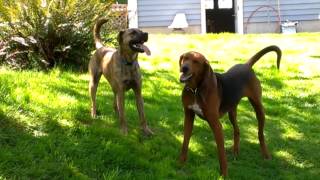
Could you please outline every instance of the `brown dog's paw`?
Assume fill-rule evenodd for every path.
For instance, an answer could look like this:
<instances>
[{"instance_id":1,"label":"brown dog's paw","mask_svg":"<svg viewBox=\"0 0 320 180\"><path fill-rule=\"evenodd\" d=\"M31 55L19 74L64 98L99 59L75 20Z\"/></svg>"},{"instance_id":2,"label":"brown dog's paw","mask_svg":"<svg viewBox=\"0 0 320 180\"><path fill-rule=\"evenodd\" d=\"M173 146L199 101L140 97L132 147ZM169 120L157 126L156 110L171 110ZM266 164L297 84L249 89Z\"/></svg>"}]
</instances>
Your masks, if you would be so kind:
<instances>
[{"instance_id":1,"label":"brown dog's paw","mask_svg":"<svg viewBox=\"0 0 320 180\"><path fill-rule=\"evenodd\" d=\"M264 154L263 157L265 160L271 160L272 158L272 156L268 153L269 154Z\"/></svg>"},{"instance_id":2,"label":"brown dog's paw","mask_svg":"<svg viewBox=\"0 0 320 180\"><path fill-rule=\"evenodd\" d=\"M178 159L179 164L183 165L183 163L184 165L187 159L187 157L183 155L180 155L179 160Z\"/></svg>"}]
</instances>

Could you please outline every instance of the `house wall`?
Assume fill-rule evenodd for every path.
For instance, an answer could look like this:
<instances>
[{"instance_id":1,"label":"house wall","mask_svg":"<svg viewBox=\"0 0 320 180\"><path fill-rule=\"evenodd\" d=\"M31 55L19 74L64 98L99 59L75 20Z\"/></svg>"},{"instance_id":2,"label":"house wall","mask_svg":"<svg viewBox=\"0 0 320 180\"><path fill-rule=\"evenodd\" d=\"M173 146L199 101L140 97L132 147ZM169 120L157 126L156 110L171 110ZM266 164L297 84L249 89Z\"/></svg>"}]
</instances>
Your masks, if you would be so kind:
<instances>
[{"instance_id":1,"label":"house wall","mask_svg":"<svg viewBox=\"0 0 320 180\"><path fill-rule=\"evenodd\" d=\"M280 20L283 22L287 20L292 21L298 21L299 23L297 27L297 32L309 32L320 31L320 0L279 0L280 4ZM263 8L258 11L250 20L248 24L246 23L250 15L258 8L264 5L268 5L273 7L278 11L278 0L244 0L243 6L244 18L244 31L248 33L268 33L279 32L280 30L277 24L278 24L277 12L272 11L271 8Z\"/></svg>"},{"instance_id":2,"label":"house wall","mask_svg":"<svg viewBox=\"0 0 320 180\"><path fill-rule=\"evenodd\" d=\"M189 27L184 30L188 33L201 33L201 0L161 0L157 1L153 0L137 0L138 27L146 31L154 33L168 33L173 31L167 28L172 22L174 18L176 13L185 13Z\"/></svg>"}]
</instances>

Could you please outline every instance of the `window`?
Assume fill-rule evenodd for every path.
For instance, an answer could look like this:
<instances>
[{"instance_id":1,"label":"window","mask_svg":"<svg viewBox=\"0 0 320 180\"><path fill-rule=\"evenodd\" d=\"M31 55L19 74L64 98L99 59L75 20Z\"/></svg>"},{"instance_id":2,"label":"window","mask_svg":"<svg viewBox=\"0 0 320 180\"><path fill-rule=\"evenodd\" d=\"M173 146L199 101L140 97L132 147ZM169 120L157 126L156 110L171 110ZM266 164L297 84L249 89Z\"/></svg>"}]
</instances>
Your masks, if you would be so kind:
<instances>
[{"instance_id":1,"label":"window","mask_svg":"<svg viewBox=\"0 0 320 180\"><path fill-rule=\"evenodd\" d=\"M219 0L218 3L219 9L229 9L233 8L233 0Z\"/></svg>"}]
</instances>

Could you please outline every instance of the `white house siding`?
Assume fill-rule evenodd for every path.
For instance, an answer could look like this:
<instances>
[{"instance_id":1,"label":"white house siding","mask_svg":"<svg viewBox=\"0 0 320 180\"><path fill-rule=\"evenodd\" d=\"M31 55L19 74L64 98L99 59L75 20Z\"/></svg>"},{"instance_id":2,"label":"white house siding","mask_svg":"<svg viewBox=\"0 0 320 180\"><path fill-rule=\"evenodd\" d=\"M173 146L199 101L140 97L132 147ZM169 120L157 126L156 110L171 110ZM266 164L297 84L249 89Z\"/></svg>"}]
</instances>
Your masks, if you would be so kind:
<instances>
[{"instance_id":1,"label":"white house siding","mask_svg":"<svg viewBox=\"0 0 320 180\"><path fill-rule=\"evenodd\" d=\"M138 27L142 29L146 30L150 32L168 32L172 31L167 27L172 23L176 13L185 13L189 26L186 30L187 32L196 33L201 33L201 0L137 0Z\"/></svg>"},{"instance_id":2,"label":"white house siding","mask_svg":"<svg viewBox=\"0 0 320 180\"><path fill-rule=\"evenodd\" d=\"M279 1L280 17L282 22L287 20L292 21L298 21L299 23L296 29L301 32L305 32L320 31L320 0L258 0L244 0L243 10L244 14L244 29L248 33L259 33L274 32L279 31L278 24L277 12L272 11L271 8L261 8L258 12L254 14L250 20L249 24L246 23L249 17L255 10L264 5L269 5L278 10L278 3Z\"/></svg>"}]
</instances>

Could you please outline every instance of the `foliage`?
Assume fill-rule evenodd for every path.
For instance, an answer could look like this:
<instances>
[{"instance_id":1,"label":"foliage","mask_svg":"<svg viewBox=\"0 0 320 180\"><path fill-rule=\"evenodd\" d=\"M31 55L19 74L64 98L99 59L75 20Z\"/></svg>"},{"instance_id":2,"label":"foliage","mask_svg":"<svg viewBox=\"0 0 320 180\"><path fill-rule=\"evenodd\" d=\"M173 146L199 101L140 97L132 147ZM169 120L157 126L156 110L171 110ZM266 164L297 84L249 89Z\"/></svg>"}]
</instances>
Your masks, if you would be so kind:
<instances>
[{"instance_id":1,"label":"foliage","mask_svg":"<svg viewBox=\"0 0 320 180\"><path fill-rule=\"evenodd\" d=\"M320 57L320 33L312 34L278 35L257 35L212 34L204 35L150 35L147 45L152 52L152 56L139 55L143 78L143 92L146 118L156 135L149 138L143 137L140 132L138 114L135 105L133 91L126 93L126 115L129 127L128 136L123 136L119 130L119 122L113 110L113 93L105 78L101 78L97 94L98 118L93 120L90 116L90 102L88 92L88 75L76 72L66 71L55 68L51 72L17 71L0 68L0 178L7 179L219 179L219 163L213 134L207 123L197 117L189 147L189 158L184 166L177 163L183 136L183 112L181 104L181 92L183 85L179 83L179 56L186 51L192 50L204 53L215 72L224 72L237 63L242 63L263 47L273 44L278 45L283 51L280 70L276 70L275 53L270 53L257 62L254 67L263 89L263 102L266 113L265 134L268 147L272 156L272 160L262 160L259 147L255 114L247 99L243 99L238 108L238 118L240 130L240 153L237 159L232 155L232 127L226 115L220 119L223 126L229 169L229 179L298 179L320 179L320 140L319 136L320 122Z\"/></svg>"},{"instance_id":2,"label":"foliage","mask_svg":"<svg viewBox=\"0 0 320 180\"><path fill-rule=\"evenodd\" d=\"M93 48L92 31L93 24L98 17L107 16L112 19L109 11L112 1L103 2L99 0L0 0L0 19L2 23L0 27L0 39L2 40L0 46L0 63L9 65L14 68L49 68L54 67L57 63L66 64L85 65Z\"/></svg>"}]
</instances>

